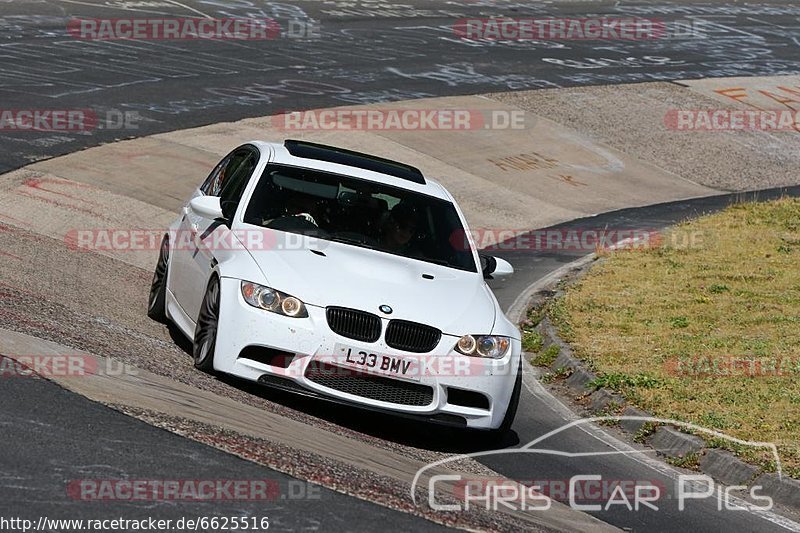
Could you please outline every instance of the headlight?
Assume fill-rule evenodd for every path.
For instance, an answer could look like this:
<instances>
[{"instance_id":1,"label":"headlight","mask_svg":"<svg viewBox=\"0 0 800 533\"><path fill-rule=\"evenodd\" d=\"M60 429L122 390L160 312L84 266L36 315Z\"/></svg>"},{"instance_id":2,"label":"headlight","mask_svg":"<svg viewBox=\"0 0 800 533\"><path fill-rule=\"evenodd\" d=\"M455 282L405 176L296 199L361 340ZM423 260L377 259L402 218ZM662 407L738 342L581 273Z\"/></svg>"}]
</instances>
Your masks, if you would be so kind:
<instances>
[{"instance_id":1,"label":"headlight","mask_svg":"<svg viewBox=\"0 0 800 533\"><path fill-rule=\"evenodd\" d=\"M507 337L484 335L478 336L466 335L461 337L456 345L456 350L465 355L498 359L504 357L510 346L510 339Z\"/></svg>"},{"instance_id":2,"label":"headlight","mask_svg":"<svg viewBox=\"0 0 800 533\"><path fill-rule=\"evenodd\" d=\"M304 303L297 298L286 294L271 288L250 282L241 281L241 290L244 300L250 305L255 307L287 316L300 318L309 316Z\"/></svg>"}]
</instances>

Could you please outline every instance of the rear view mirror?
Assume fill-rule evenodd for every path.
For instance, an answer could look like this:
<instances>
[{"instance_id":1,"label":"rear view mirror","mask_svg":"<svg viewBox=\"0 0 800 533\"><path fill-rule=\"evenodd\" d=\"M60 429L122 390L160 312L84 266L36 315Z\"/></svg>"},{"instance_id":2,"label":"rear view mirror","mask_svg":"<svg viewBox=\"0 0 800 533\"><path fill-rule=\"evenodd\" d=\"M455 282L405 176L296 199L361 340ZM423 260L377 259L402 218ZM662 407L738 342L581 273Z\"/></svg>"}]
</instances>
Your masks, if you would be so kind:
<instances>
[{"instance_id":1,"label":"rear view mirror","mask_svg":"<svg viewBox=\"0 0 800 533\"><path fill-rule=\"evenodd\" d=\"M338 194L338 186L330 184L313 182L284 175L273 172L271 175L273 183L281 188L314 196L327 199L335 199Z\"/></svg>"}]
</instances>

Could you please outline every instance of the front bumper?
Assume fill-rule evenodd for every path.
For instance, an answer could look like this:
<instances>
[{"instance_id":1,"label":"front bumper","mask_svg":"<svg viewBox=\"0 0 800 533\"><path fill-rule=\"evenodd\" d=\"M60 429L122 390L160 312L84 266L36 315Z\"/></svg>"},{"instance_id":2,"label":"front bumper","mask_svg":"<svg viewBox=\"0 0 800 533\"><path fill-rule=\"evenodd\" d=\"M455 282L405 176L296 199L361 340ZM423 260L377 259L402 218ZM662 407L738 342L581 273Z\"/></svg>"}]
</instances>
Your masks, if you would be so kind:
<instances>
[{"instance_id":1,"label":"front bumper","mask_svg":"<svg viewBox=\"0 0 800 533\"><path fill-rule=\"evenodd\" d=\"M222 278L220 314L214 366L218 371L285 389L378 410L476 429L494 429L500 426L512 394L521 352L520 341L513 339L507 356L496 360L464 356L453 351L458 337L443 334L436 348L427 354L411 354L387 346L382 336L376 343L366 343L338 335L329 328L323 308L308 305L308 318L291 318L252 307L242 299L239 279ZM365 381L363 368L353 364L354 355L348 362L344 348L351 348L353 354L363 351L397 363L406 363L412 370L408 376L380 369L380 363L366 371L371 378ZM289 353L286 363L276 365L242 355L253 352L253 346ZM384 333L388 320L382 319Z\"/></svg>"}]
</instances>

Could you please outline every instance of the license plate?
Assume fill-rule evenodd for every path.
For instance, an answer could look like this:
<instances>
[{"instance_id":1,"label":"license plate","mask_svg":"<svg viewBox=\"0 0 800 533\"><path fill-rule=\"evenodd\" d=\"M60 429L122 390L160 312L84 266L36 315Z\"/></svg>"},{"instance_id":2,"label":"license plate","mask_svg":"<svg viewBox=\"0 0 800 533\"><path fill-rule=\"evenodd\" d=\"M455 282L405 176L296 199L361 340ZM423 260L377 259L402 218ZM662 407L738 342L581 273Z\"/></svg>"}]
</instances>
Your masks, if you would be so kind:
<instances>
[{"instance_id":1,"label":"license plate","mask_svg":"<svg viewBox=\"0 0 800 533\"><path fill-rule=\"evenodd\" d=\"M417 361L402 357L377 354L369 350L336 344L334 357L331 363L340 366L357 370L365 373L416 381L420 380Z\"/></svg>"}]
</instances>

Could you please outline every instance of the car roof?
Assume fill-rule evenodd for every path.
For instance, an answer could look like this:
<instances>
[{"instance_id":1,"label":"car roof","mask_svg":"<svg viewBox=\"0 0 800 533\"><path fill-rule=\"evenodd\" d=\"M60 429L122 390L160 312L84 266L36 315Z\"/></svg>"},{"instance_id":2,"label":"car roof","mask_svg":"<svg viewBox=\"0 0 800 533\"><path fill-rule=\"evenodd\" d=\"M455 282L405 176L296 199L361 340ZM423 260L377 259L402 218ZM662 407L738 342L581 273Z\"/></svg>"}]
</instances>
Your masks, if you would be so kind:
<instances>
[{"instance_id":1,"label":"car roof","mask_svg":"<svg viewBox=\"0 0 800 533\"><path fill-rule=\"evenodd\" d=\"M264 141L252 141L246 144L252 144L264 151L272 154L271 161L275 163L324 171L353 177L385 184L399 188L417 192L448 201L452 201L451 196L439 183L427 177L423 178L424 183L418 183L409 179L385 173L340 163L305 157L293 156L284 144ZM409 166L401 163L400 166L415 170Z\"/></svg>"}]
</instances>

